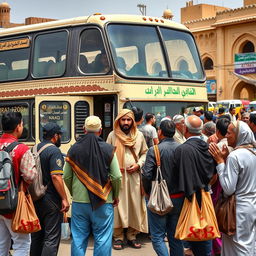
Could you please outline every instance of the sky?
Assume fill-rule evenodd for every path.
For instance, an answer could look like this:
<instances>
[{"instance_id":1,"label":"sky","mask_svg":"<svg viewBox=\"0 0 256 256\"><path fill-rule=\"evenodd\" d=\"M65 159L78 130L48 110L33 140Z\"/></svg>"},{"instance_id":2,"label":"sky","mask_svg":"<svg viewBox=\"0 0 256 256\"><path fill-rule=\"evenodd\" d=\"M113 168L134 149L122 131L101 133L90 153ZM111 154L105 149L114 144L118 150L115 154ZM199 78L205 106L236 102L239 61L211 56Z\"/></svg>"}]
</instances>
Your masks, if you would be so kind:
<instances>
[{"instance_id":1,"label":"sky","mask_svg":"<svg viewBox=\"0 0 256 256\"><path fill-rule=\"evenodd\" d=\"M25 18L30 17L38 17L58 19L62 19L90 15L95 13L110 14L141 14L137 5L142 4L146 5L146 14L149 16L154 16L161 17L164 11L167 7L172 10L174 16L173 20L180 23L180 9L186 6L186 0L0 0L0 2L6 1L11 6L11 22L16 23L24 23ZM212 4L220 6L224 6L230 8L237 8L243 6L243 0L194 0L194 5L199 3Z\"/></svg>"}]
</instances>

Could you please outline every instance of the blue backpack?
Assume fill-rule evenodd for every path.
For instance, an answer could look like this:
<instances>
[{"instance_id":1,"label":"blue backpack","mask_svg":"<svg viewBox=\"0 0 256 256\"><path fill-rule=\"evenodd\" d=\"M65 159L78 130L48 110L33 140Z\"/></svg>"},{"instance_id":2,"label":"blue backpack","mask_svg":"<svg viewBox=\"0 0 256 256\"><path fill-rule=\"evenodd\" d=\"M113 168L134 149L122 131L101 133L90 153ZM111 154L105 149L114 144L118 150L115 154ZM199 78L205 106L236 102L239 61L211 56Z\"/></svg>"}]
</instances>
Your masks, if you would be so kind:
<instances>
[{"instance_id":1,"label":"blue backpack","mask_svg":"<svg viewBox=\"0 0 256 256\"><path fill-rule=\"evenodd\" d=\"M10 155L10 153L19 143L15 141L2 150L0 150L0 214L5 214L13 212L16 209L18 200L18 187L15 180L15 176L12 158Z\"/></svg>"}]
</instances>

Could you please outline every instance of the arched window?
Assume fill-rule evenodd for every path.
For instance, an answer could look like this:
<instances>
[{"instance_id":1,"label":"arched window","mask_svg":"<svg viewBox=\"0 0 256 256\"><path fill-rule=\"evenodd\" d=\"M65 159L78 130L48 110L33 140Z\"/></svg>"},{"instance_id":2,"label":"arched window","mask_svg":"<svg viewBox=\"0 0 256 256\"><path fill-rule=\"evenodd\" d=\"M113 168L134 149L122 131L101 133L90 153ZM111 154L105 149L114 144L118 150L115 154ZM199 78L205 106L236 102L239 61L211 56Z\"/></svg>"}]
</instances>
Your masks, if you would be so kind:
<instances>
[{"instance_id":1,"label":"arched window","mask_svg":"<svg viewBox=\"0 0 256 256\"><path fill-rule=\"evenodd\" d=\"M248 41L247 41L242 48L242 53L254 52L255 50L255 48L252 42Z\"/></svg>"},{"instance_id":2,"label":"arched window","mask_svg":"<svg viewBox=\"0 0 256 256\"><path fill-rule=\"evenodd\" d=\"M213 70L213 62L211 58L206 58L206 61L205 59L203 66L204 64L204 69L207 70Z\"/></svg>"}]
</instances>

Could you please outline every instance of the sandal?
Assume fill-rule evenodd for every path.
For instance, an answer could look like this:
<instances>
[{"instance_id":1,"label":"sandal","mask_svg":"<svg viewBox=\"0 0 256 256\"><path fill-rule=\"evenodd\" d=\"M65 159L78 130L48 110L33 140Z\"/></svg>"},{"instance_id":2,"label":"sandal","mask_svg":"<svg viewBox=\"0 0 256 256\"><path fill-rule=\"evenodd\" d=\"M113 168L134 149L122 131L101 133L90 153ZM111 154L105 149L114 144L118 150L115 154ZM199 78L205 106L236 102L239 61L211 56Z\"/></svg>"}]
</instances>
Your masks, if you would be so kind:
<instances>
[{"instance_id":1,"label":"sandal","mask_svg":"<svg viewBox=\"0 0 256 256\"><path fill-rule=\"evenodd\" d=\"M118 250L120 250L124 249L124 242L121 240L114 240L113 245L113 249Z\"/></svg>"},{"instance_id":2,"label":"sandal","mask_svg":"<svg viewBox=\"0 0 256 256\"><path fill-rule=\"evenodd\" d=\"M135 239L133 240L127 240L127 244L133 248L138 249L142 248L141 247L141 244L136 241L138 240Z\"/></svg>"}]
</instances>

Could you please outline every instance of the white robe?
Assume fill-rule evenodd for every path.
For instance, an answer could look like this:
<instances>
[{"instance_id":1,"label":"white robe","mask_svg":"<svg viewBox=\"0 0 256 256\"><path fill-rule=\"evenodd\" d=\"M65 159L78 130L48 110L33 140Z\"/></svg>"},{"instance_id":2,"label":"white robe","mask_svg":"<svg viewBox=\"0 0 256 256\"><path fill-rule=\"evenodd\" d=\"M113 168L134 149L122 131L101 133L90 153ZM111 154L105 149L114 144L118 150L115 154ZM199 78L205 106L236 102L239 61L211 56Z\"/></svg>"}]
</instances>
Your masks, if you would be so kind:
<instances>
[{"instance_id":1,"label":"white robe","mask_svg":"<svg viewBox=\"0 0 256 256\"><path fill-rule=\"evenodd\" d=\"M256 236L256 170L255 166L256 162L256 156L247 149L243 148L233 151L228 156L226 164L222 163L217 166L217 170L219 175L219 180L226 195L232 195L234 192L236 196L236 234L233 236L228 236L223 233L222 239L223 243L221 256L254 256L254 248Z\"/></svg>"}]
</instances>

